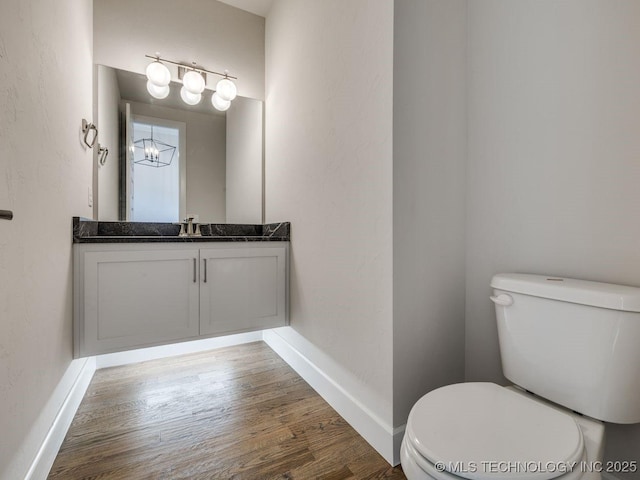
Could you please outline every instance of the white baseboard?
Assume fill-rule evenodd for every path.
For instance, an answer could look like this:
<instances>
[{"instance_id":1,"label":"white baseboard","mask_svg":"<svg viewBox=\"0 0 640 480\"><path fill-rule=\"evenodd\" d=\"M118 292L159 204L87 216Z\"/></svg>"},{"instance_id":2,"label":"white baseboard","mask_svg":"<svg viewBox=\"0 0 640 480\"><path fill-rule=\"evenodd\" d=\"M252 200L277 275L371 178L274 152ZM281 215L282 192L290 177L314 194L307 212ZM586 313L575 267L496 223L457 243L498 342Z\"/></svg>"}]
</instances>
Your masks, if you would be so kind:
<instances>
[{"instance_id":1,"label":"white baseboard","mask_svg":"<svg viewBox=\"0 0 640 480\"><path fill-rule=\"evenodd\" d=\"M377 415L344 384L340 384L333 375L329 375L327 371L336 368L332 366L319 365L311 361L309 352L303 352L300 344L294 345L279 333L288 331L289 327L284 327L280 329L266 330L262 333L264 341L312 387L321 396L390 464L395 466L400 463L399 455L400 445L404 432L404 426L398 427L394 429Z\"/></svg>"},{"instance_id":2,"label":"white baseboard","mask_svg":"<svg viewBox=\"0 0 640 480\"><path fill-rule=\"evenodd\" d=\"M129 364L186 354L195 353L212 349L259 341L263 339L262 331L249 332L179 343L145 348L100 355L96 356L96 368L98 369Z\"/></svg>"},{"instance_id":3,"label":"white baseboard","mask_svg":"<svg viewBox=\"0 0 640 480\"><path fill-rule=\"evenodd\" d=\"M9 466L0 473L0 478L7 479L43 480L47 477L70 425L81 402L95 370L95 362L93 358L73 360L70 364L48 401L42 410L18 452Z\"/></svg>"},{"instance_id":4,"label":"white baseboard","mask_svg":"<svg viewBox=\"0 0 640 480\"><path fill-rule=\"evenodd\" d=\"M400 451L401 445L405 432L406 428L406 424L401 425L401 426L394 428L393 433L393 462L389 462L392 466L396 466L400 464Z\"/></svg>"}]
</instances>

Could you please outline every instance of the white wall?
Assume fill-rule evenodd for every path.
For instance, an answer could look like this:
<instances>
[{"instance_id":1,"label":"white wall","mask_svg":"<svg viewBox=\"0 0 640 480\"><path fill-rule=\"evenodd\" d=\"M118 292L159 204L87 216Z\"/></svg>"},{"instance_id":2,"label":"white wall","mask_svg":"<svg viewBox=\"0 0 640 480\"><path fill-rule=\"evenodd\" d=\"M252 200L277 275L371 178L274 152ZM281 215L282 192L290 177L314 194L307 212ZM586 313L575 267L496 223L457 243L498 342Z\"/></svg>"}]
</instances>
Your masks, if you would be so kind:
<instances>
[{"instance_id":1,"label":"white wall","mask_svg":"<svg viewBox=\"0 0 640 480\"><path fill-rule=\"evenodd\" d=\"M72 359L71 216L92 216L87 200L88 188L92 182L92 153L80 145L81 118L92 121L92 3L83 0L33 1L3 0L0 18L0 153L0 209L13 209L15 216L12 222L0 221L0 412L0 479L22 479L38 445L27 442L30 431Z\"/></svg>"},{"instance_id":2,"label":"white wall","mask_svg":"<svg viewBox=\"0 0 640 480\"><path fill-rule=\"evenodd\" d=\"M98 88L93 92L97 97L97 109L98 114L97 125L99 132L98 143L109 151L105 164L96 166L99 170L98 179L98 199L99 211L98 220L105 221L117 221L119 217L119 136L118 130L119 122L119 112L120 94L115 70L100 66L96 66Z\"/></svg>"},{"instance_id":3,"label":"white wall","mask_svg":"<svg viewBox=\"0 0 640 480\"><path fill-rule=\"evenodd\" d=\"M393 369L394 426L406 423L410 408L422 395L439 386L462 381L464 377L465 219L466 113L466 0L402 0L394 3L393 116Z\"/></svg>"},{"instance_id":4,"label":"white wall","mask_svg":"<svg viewBox=\"0 0 640 480\"><path fill-rule=\"evenodd\" d=\"M226 149L226 123L224 115L211 115L137 102L130 102L133 114L159 118L174 121L186 123L186 183L187 187L186 202L186 213L198 215L200 223L226 223L225 190L226 165L225 161Z\"/></svg>"},{"instance_id":5,"label":"white wall","mask_svg":"<svg viewBox=\"0 0 640 480\"><path fill-rule=\"evenodd\" d=\"M392 175L392 136L393 2L358 0L349 1L277 0L267 18L266 49L266 157L265 161L266 221L292 221L290 319L294 329L348 373L352 384L343 386L388 425L392 423Z\"/></svg>"},{"instance_id":6,"label":"white wall","mask_svg":"<svg viewBox=\"0 0 640 480\"><path fill-rule=\"evenodd\" d=\"M228 223L236 223L259 224L263 222L263 102L238 96L232 103L226 114L226 212Z\"/></svg>"},{"instance_id":7,"label":"white wall","mask_svg":"<svg viewBox=\"0 0 640 480\"><path fill-rule=\"evenodd\" d=\"M499 272L521 272L542 273L640 286L640 221L640 127L640 3L635 0L557 0L487 0L469 3L469 115L467 205L466 379L502 381L493 305L488 301L490 276ZM608 426L607 458L639 460L640 426ZM640 478L636 475L619 474L620 478Z\"/></svg>"},{"instance_id":8,"label":"white wall","mask_svg":"<svg viewBox=\"0 0 640 480\"><path fill-rule=\"evenodd\" d=\"M264 100L264 18L213 0L94 0L94 59L96 63L142 74L150 61L143 56L159 52L164 59L188 63L195 62L204 69L223 73L226 68L232 76L237 76L238 95ZM213 89L219 77L213 75L208 80L208 86ZM169 65L173 76L177 77L177 68Z\"/></svg>"}]
</instances>

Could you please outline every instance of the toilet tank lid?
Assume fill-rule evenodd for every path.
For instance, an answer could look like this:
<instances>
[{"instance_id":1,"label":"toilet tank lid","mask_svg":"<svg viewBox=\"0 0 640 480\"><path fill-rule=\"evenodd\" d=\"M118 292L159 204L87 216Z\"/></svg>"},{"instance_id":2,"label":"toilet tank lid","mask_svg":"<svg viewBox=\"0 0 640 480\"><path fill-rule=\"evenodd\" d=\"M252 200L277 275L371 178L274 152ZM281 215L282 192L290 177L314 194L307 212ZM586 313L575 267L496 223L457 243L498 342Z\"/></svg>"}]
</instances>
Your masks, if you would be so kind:
<instances>
[{"instance_id":1,"label":"toilet tank lid","mask_svg":"<svg viewBox=\"0 0 640 480\"><path fill-rule=\"evenodd\" d=\"M640 288L628 286L542 275L526 274L496 274L491 281L491 287L503 291L528 295L579 304L630 312L640 312Z\"/></svg>"}]
</instances>

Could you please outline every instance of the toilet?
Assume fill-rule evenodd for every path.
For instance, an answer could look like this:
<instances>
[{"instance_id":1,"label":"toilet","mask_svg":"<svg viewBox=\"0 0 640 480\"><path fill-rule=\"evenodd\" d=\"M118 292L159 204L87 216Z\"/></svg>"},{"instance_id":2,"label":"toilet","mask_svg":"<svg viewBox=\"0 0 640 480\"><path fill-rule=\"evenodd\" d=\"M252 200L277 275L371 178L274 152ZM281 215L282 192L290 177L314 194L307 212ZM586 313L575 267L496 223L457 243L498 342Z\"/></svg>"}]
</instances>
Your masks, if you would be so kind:
<instances>
[{"instance_id":1,"label":"toilet","mask_svg":"<svg viewBox=\"0 0 640 480\"><path fill-rule=\"evenodd\" d=\"M627 424L640 423L640 288L529 274L498 274L491 280L504 376L515 385L507 387L485 382L453 384L431 391L418 400L410 412L400 452L402 468L408 480L507 480L599 480L608 466L603 463L605 422Z\"/></svg>"}]
</instances>

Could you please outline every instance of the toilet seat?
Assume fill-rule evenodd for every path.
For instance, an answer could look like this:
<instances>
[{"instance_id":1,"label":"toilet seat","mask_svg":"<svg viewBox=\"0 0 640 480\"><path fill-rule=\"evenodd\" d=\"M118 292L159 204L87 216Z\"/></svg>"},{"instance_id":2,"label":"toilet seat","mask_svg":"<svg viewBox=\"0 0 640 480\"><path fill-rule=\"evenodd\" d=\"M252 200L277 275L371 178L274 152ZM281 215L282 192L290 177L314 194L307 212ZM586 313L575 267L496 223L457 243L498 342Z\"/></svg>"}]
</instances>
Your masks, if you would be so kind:
<instances>
[{"instance_id":1,"label":"toilet seat","mask_svg":"<svg viewBox=\"0 0 640 480\"><path fill-rule=\"evenodd\" d=\"M492 383L462 383L439 388L422 397L414 406L409 416L404 442L406 451L424 471L433 470L438 462L443 462L446 471L437 476L429 472L433 478L461 478L473 480L506 479L543 480L566 478L580 478L579 472L571 471L570 466L579 463L585 455L582 432L572 417L560 411L541 404L527 397Z\"/></svg>"},{"instance_id":2,"label":"toilet seat","mask_svg":"<svg viewBox=\"0 0 640 480\"><path fill-rule=\"evenodd\" d=\"M444 471L440 472L436 467L418 453L415 450L405 435L402 442L400 454L403 471L408 480L464 480L464 478ZM583 473L580 467L576 466L571 472L553 478L553 480L578 480L583 479ZM587 462L586 450L580 462Z\"/></svg>"}]
</instances>

